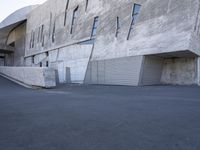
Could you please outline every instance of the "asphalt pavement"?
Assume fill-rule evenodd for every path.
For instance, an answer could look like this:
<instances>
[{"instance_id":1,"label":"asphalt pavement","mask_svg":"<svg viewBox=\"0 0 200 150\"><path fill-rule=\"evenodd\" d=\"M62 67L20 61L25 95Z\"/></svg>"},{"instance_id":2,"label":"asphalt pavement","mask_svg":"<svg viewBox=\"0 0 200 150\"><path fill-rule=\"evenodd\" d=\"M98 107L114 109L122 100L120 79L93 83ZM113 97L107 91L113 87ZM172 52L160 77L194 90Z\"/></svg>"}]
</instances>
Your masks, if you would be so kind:
<instances>
[{"instance_id":1,"label":"asphalt pavement","mask_svg":"<svg viewBox=\"0 0 200 150\"><path fill-rule=\"evenodd\" d=\"M5 79L0 76L0 150L200 150L200 87L194 86L154 86L138 87L116 86L76 85L62 85L54 89L41 89L37 90L27 89Z\"/></svg>"}]
</instances>

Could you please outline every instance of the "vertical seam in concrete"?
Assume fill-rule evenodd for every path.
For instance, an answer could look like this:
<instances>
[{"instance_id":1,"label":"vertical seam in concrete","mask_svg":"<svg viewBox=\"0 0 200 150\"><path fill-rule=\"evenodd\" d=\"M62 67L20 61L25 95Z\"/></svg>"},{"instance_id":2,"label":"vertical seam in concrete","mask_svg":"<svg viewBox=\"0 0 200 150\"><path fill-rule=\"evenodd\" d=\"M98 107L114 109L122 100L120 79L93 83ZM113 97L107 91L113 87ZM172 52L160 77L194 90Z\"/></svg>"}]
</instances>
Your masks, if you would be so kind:
<instances>
[{"instance_id":1,"label":"vertical seam in concrete","mask_svg":"<svg viewBox=\"0 0 200 150\"><path fill-rule=\"evenodd\" d=\"M160 79L160 84L162 84L162 78L163 74L164 66L165 59L163 58L162 62L162 66Z\"/></svg>"},{"instance_id":2,"label":"vertical seam in concrete","mask_svg":"<svg viewBox=\"0 0 200 150\"><path fill-rule=\"evenodd\" d=\"M143 78L144 67L145 63L145 56L142 56L142 60L141 63L139 76L138 83L139 86L143 84L142 82Z\"/></svg>"},{"instance_id":3,"label":"vertical seam in concrete","mask_svg":"<svg viewBox=\"0 0 200 150\"><path fill-rule=\"evenodd\" d=\"M59 53L60 49L58 47L57 52L56 61L58 61Z\"/></svg>"},{"instance_id":4,"label":"vertical seam in concrete","mask_svg":"<svg viewBox=\"0 0 200 150\"><path fill-rule=\"evenodd\" d=\"M99 62L101 61L97 61L97 84L99 84Z\"/></svg>"},{"instance_id":5,"label":"vertical seam in concrete","mask_svg":"<svg viewBox=\"0 0 200 150\"><path fill-rule=\"evenodd\" d=\"M200 63L200 60L198 56L197 59L197 85L200 85L200 77L199 79L200 75L200 71L199 69L200 65L199 67Z\"/></svg>"},{"instance_id":6,"label":"vertical seam in concrete","mask_svg":"<svg viewBox=\"0 0 200 150\"><path fill-rule=\"evenodd\" d=\"M106 82L106 62L107 61L103 60L104 64L104 85Z\"/></svg>"},{"instance_id":7,"label":"vertical seam in concrete","mask_svg":"<svg viewBox=\"0 0 200 150\"><path fill-rule=\"evenodd\" d=\"M95 42L94 43L92 46L91 53L89 57L88 63L86 69L85 78L84 76L84 81L85 83L87 72L89 67L89 63L90 64L93 53ZM92 81L92 66L90 72L90 74L91 72L90 77ZM91 81L90 80L90 82L91 82Z\"/></svg>"},{"instance_id":8,"label":"vertical seam in concrete","mask_svg":"<svg viewBox=\"0 0 200 150\"><path fill-rule=\"evenodd\" d=\"M197 31L197 26L199 31L198 21L199 22L200 7L200 0L198 0L199 5L198 6L198 10L195 23L194 31Z\"/></svg>"},{"instance_id":9,"label":"vertical seam in concrete","mask_svg":"<svg viewBox=\"0 0 200 150\"><path fill-rule=\"evenodd\" d=\"M168 1L167 13L169 13L170 10L171 0Z\"/></svg>"},{"instance_id":10,"label":"vertical seam in concrete","mask_svg":"<svg viewBox=\"0 0 200 150\"><path fill-rule=\"evenodd\" d=\"M49 29L49 39L51 36L51 30L52 18L52 12L50 12L50 16Z\"/></svg>"}]
</instances>

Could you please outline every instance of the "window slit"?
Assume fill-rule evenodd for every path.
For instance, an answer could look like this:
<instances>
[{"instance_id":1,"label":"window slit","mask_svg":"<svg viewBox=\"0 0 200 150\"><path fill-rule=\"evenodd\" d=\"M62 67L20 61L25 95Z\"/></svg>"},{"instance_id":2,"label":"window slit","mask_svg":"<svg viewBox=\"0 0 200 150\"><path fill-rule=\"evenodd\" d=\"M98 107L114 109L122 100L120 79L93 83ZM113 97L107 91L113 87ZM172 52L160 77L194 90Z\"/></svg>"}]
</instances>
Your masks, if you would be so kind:
<instances>
[{"instance_id":1,"label":"window slit","mask_svg":"<svg viewBox=\"0 0 200 150\"><path fill-rule=\"evenodd\" d=\"M45 38L43 34L42 41L42 47L44 47L44 38Z\"/></svg>"},{"instance_id":2,"label":"window slit","mask_svg":"<svg viewBox=\"0 0 200 150\"><path fill-rule=\"evenodd\" d=\"M64 16L65 14L64 19L64 27L66 25L67 13L67 12L69 5L69 0L68 0L66 5L65 12Z\"/></svg>"},{"instance_id":3,"label":"window slit","mask_svg":"<svg viewBox=\"0 0 200 150\"><path fill-rule=\"evenodd\" d=\"M49 31L49 38L51 35L51 30L52 18L52 12L50 12L50 18Z\"/></svg>"},{"instance_id":4,"label":"window slit","mask_svg":"<svg viewBox=\"0 0 200 150\"><path fill-rule=\"evenodd\" d=\"M50 62L46 61L46 67L49 67L49 63Z\"/></svg>"},{"instance_id":5,"label":"window slit","mask_svg":"<svg viewBox=\"0 0 200 150\"><path fill-rule=\"evenodd\" d=\"M134 25L137 21L138 16L141 8L141 5L137 4L134 4L132 14L132 18L131 23L128 34L127 39L128 40L129 40L131 32L134 26Z\"/></svg>"},{"instance_id":6,"label":"window slit","mask_svg":"<svg viewBox=\"0 0 200 150\"><path fill-rule=\"evenodd\" d=\"M87 11L89 0L86 0L85 11Z\"/></svg>"},{"instance_id":7,"label":"window slit","mask_svg":"<svg viewBox=\"0 0 200 150\"><path fill-rule=\"evenodd\" d=\"M41 42L40 41L40 28L39 26L38 32L37 43Z\"/></svg>"},{"instance_id":8,"label":"window slit","mask_svg":"<svg viewBox=\"0 0 200 150\"><path fill-rule=\"evenodd\" d=\"M32 48L32 36L33 32L31 31L30 39L29 48Z\"/></svg>"},{"instance_id":9,"label":"window slit","mask_svg":"<svg viewBox=\"0 0 200 150\"><path fill-rule=\"evenodd\" d=\"M35 32L33 31L32 44L32 48L34 48L35 38Z\"/></svg>"},{"instance_id":10,"label":"window slit","mask_svg":"<svg viewBox=\"0 0 200 150\"><path fill-rule=\"evenodd\" d=\"M97 34L97 30L99 17L98 16L94 18L93 26L92 29L91 38L95 38L96 34Z\"/></svg>"},{"instance_id":11,"label":"window slit","mask_svg":"<svg viewBox=\"0 0 200 150\"><path fill-rule=\"evenodd\" d=\"M42 42L42 40L44 32L44 25L42 25L41 28L40 38L40 42Z\"/></svg>"},{"instance_id":12,"label":"window slit","mask_svg":"<svg viewBox=\"0 0 200 150\"><path fill-rule=\"evenodd\" d=\"M77 18L77 14L79 6L78 6L74 9L73 13L71 27L70 34L74 34L73 33L75 22Z\"/></svg>"},{"instance_id":13,"label":"window slit","mask_svg":"<svg viewBox=\"0 0 200 150\"><path fill-rule=\"evenodd\" d=\"M55 41L55 32L56 24L56 20L55 20L53 25L52 38L52 43L56 42Z\"/></svg>"},{"instance_id":14,"label":"window slit","mask_svg":"<svg viewBox=\"0 0 200 150\"><path fill-rule=\"evenodd\" d=\"M118 37L119 32L120 28L120 26L119 17L117 17L116 22L116 32L115 37Z\"/></svg>"}]
</instances>

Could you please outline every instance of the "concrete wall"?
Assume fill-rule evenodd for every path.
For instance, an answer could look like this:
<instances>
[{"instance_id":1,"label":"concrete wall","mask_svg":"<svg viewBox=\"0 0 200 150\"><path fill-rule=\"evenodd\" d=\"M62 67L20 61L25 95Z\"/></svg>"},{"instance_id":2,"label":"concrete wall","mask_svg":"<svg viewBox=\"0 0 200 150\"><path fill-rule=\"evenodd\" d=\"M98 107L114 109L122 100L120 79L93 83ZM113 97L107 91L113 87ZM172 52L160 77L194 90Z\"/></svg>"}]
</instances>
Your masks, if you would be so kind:
<instances>
[{"instance_id":1,"label":"concrete wall","mask_svg":"<svg viewBox=\"0 0 200 150\"><path fill-rule=\"evenodd\" d=\"M197 84L197 59L195 58L174 58L172 59L165 59L162 73L161 82L164 84L171 84L184 85L188 85Z\"/></svg>"},{"instance_id":2,"label":"concrete wall","mask_svg":"<svg viewBox=\"0 0 200 150\"><path fill-rule=\"evenodd\" d=\"M121 64L121 59L129 59L129 57L174 52L187 50L197 54L200 47L192 36L195 31L195 23L197 27L199 23L198 15L199 3L197 0L148 0L117 0L94 0L90 1L86 10L86 0L78 0L74 1L70 0L49 0L31 12L28 17L26 35L26 49L25 54L27 66L39 66L41 63L45 65L48 60L50 67L57 69L60 82L66 83L66 67L70 68L70 77L73 83L83 83L84 77L92 83L113 84L123 84L128 85L127 81L134 76L130 77L131 73L129 73L130 63ZM159 84L162 68L162 61L151 59L150 63L139 65L140 67L144 67L142 76L139 81L131 84L136 86L138 83L146 85L153 84ZM97 33L94 43L94 47L91 45L81 45L81 43L91 39L91 35L94 17L99 16L99 20L98 24ZM135 3L142 5L138 18L135 21L133 29L131 30L129 39L127 39L132 17L132 11ZM70 33L72 21L73 12L78 5L77 15L72 34ZM116 26L117 16L119 19L119 33L116 38ZM110 66L110 70L105 71L102 67L116 65L120 69L118 70ZM90 77L86 73L86 68L93 68ZM106 81L106 77L101 77L109 71L110 79ZM34 64L31 60L34 55ZM45 56L47 51L50 56ZM93 78L98 74L98 79ZM34 42L34 47L30 46ZM149 60L147 58L144 63ZM32 41L34 34L34 41ZM140 71L142 68L138 68ZM94 72L96 69L97 73Z\"/></svg>"},{"instance_id":3,"label":"concrete wall","mask_svg":"<svg viewBox=\"0 0 200 150\"><path fill-rule=\"evenodd\" d=\"M183 64L181 60L170 64L167 59L162 67L162 60L146 58L144 62L142 56L153 55L176 52L176 57L184 57L179 54L183 51L187 51L194 54L200 55L200 27L200 5L199 0L90 0L86 9L86 0L48 0L28 14L26 27L19 27L19 31L18 35L26 37L25 44L25 65L34 67L45 66L48 64L48 66L57 70L60 82L64 84L67 80L66 75L66 68L70 69L70 78L73 83L83 83L85 79L87 83L110 84L135 85L141 84L145 85L154 84L159 84L162 69L162 79L163 83L173 83L194 84L195 62L189 60ZM139 4L142 6L137 19L135 19L134 25L130 31L133 9L134 4ZM92 43L86 43L92 39L91 35L95 16L99 17L96 36ZM15 65L21 65L19 60L23 54L23 50L17 49L13 60ZM73 27L73 32L71 32L73 13L76 8L78 8L76 17ZM18 47L23 47L24 40L20 40ZM14 33L11 33L8 41L12 41ZM188 74L193 75L184 83L183 80L187 78ZM185 71L189 71L184 75L179 75ZM176 68L178 64L185 65ZM178 79L172 75L174 72ZM26 30L25 36L22 31ZM173 64L175 69L170 68ZM115 35L118 29L118 36ZM189 66L193 67L190 71ZM117 20L119 27L117 29Z\"/></svg>"},{"instance_id":4,"label":"concrete wall","mask_svg":"<svg viewBox=\"0 0 200 150\"><path fill-rule=\"evenodd\" d=\"M58 70L58 74L60 82L60 83L64 83L67 81L66 76L66 68L69 68L70 70L70 78L72 83L83 83L87 68L87 67L92 50L92 45L75 44L67 47L64 47L54 50L47 52L49 53L47 57L46 53L42 53L34 56L34 63L32 63L32 58L30 57L26 58L26 65L29 66L39 66L40 61L41 62L45 65L45 64L48 60L49 64L49 67L54 69L57 70Z\"/></svg>"},{"instance_id":5,"label":"concrete wall","mask_svg":"<svg viewBox=\"0 0 200 150\"><path fill-rule=\"evenodd\" d=\"M47 2L34 10L28 17L27 25L26 56L33 55L43 52L46 50L50 50L73 44L90 39L94 17L99 16L99 23L93 56L91 60L109 59L130 56L152 54L186 50L188 49L196 53L197 51L190 47L191 34L193 33L199 6L197 0L164 0L117 0L101 0L103 1L95 0L89 1L88 8L86 11L85 8L86 0L77 0L75 1L69 0L68 8L66 12L65 11L68 0L48 0ZM134 3L141 4L142 6L139 17L136 22L133 29L130 34L130 39L127 41L127 37L130 26L132 15L132 11ZM44 38L44 46L35 39L35 48L29 48L29 45L31 37L31 33L35 33L36 39L42 25L44 25L44 33L42 38ZM79 6L77 18L74 28L73 34L70 33L73 11L78 6ZM117 38L115 37L116 29L116 18L119 17L120 27L120 32ZM55 42L51 42L54 34ZM64 26L64 18L66 18L66 23Z\"/></svg>"},{"instance_id":6,"label":"concrete wall","mask_svg":"<svg viewBox=\"0 0 200 150\"><path fill-rule=\"evenodd\" d=\"M58 54L56 55L55 55L52 53L50 53L50 63L57 64L58 69L60 78L63 78L63 82L66 82L66 67L70 68L71 80L72 83L83 83L87 68L88 62L89 64L89 60L91 53L92 49L92 45L72 45L74 46L64 47L58 50ZM56 61L54 56L57 56Z\"/></svg>"},{"instance_id":7,"label":"concrete wall","mask_svg":"<svg viewBox=\"0 0 200 150\"><path fill-rule=\"evenodd\" d=\"M142 4L142 8L138 20L133 29L130 36L129 40L126 39L129 26L131 18L130 14L131 10L131 2L127 7L127 3L123 3L118 5L119 9L115 9L115 5L108 11L101 16L101 22L99 27L99 31L95 47L93 56L93 60L107 59L119 57L124 57L138 55L143 55L156 54L177 51L186 50L188 49L192 51L194 50L189 48L190 40L192 34L195 22L195 16L198 12L198 8L197 1L191 0L149 0L140 4ZM120 33L118 37L119 38L115 38L116 22L116 17L119 16L121 25Z\"/></svg>"},{"instance_id":8,"label":"concrete wall","mask_svg":"<svg viewBox=\"0 0 200 150\"><path fill-rule=\"evenodd\" d=\"M195 10L194 12L194 16L193 29L191 33L190 42L189 49L193 50L195 52L199 55L200 55L200 42L199 44L200 38L200 1L198 0L193 1L192 3L196 4Z\"/></svg>"},{"instance_id":9,"label":"concrete wall","mask_svg":"<svg viewBox=\"0 0 200 150\"><path fill-rule=\"evenodd\" d=\"M55 73L56 72L52 69L46 68L28 67L0 67L0 74L7 76L15 80L28 85L32 86L43 87L48 88L56 86Z\"/></svg>"}]
</instances>

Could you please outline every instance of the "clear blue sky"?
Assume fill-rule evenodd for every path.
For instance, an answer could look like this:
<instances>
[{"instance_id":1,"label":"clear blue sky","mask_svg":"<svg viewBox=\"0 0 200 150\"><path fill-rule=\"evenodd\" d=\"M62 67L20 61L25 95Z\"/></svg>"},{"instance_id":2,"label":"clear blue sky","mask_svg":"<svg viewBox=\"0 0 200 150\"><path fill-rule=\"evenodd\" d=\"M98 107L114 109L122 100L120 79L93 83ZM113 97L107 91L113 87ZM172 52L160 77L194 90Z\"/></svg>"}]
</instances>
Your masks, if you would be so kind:
<instances>
[{"instance_id":1,"label":"clear blue sky","mask_svg":"<svg viewBox=\"0 0 200 150\"><path fill-rule=\"evenodd\" d=\"M40 4L46 1L47 0L0 0L0 22L7 17L7 16L15 11L16 11L16 10L29 5Z\"/></svg>"}]
</instances>

